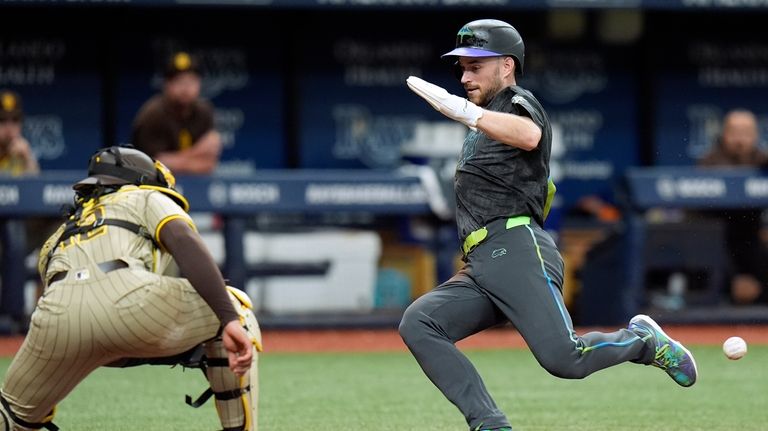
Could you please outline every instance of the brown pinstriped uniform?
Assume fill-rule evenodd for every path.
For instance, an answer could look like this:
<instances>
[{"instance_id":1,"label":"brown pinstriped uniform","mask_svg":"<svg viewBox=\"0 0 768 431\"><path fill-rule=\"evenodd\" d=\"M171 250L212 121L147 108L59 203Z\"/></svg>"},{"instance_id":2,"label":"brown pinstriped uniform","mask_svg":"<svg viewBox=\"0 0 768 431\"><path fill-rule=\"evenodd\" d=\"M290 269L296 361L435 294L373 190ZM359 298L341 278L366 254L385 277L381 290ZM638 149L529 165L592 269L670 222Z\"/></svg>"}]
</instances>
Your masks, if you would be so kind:
<instances>
[{"instance_id":1,"label":"brown pinstriped uniform","mask_svg":"<svg viewBox=\"0 0 768 431\"><path fill-rule=\"evenodd\" d=\"M115 226L102 226L85 234L71 238L57 247L46 267L46 254L62 232L63 226L46 243L41 252L40 268L42 279L47 281L56 273L67 271L66 277L47 286L31 318L30 331L7 373L1 392L16 414L30 422L41 422L64 397L94 369L125 357L162 357L181 353L215 336L220 326L218 318L186 279L163 276L162 272L172 259L168 253L156 248L151 241L127 229ZM181 218L194 227L190 217L174 202L161 192L124 185L118 192L105 195L97 202L86 203L80 221L90 225L100 218L121 219L146 227L158 243L161 229L170 220ZM103 273L97 264L121 258L130 267Z\"/></svg>"}]
</instances>

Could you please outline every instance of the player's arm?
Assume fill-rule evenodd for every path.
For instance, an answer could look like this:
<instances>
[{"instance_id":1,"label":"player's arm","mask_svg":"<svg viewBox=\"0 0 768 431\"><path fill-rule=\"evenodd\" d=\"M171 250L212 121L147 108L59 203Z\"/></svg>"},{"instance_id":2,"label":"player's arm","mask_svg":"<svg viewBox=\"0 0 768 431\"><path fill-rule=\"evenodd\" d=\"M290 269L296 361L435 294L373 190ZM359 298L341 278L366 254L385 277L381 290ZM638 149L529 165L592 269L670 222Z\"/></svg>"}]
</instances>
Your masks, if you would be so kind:
<instances>
[{"instance_id":1,"label":"player's arm","mask_svg":"<svg viewBox=\"0 0 768 431\"><path fill-rule=\"evenodd\" d=\"M216 161L221 153L222 146L221 135L215 129L211 129L200 137L188 151L193 157Z\"/></svg>"},{"instance_id":2,"label":"player's arm","mask_svg":"<svg viewBox=\"0 0 768 431\"><path fill-rule=\"evenodd\" d=\"M222 324L223 330L222 334L224 346L229 351L229 361L230 369L240 375L246 372L250 366L252 359L252 344L241 324L238 315L233 306L225 287L225 282L214 260L200 237L188 224L183 218L176 218L164 224L159 234L161 245L170 252L182 273L219 318Z\"/></svg>"},{"instance_id":3,"label":"player's arm","mask_svg":"<svg viewBox=\"0 0 768 431\"><path fill-rule=\"evenodd\" d=\"M489 138L526 151L529 151L537 148L541 137L542 130L534 121L527 117L508 113L498 112L487 110L483 110L483 114L477 121L476 128L486 134Z\"/></svg>"},{"instance_id":4,"label":"player's arm","mask_svg":"<svg viewBox=\"0 0 768 431\"><path fill-rule=\"evenodd\" d=\"M24 137L20 137L13 140L9 149L9 152L23 160L24 168L24 172L28 174L38 174L40 169L39 165L28 141Z\"/></svg>"},{"instance_id":5,"label":"player's arm","mask_svg":"<svg viewBox=\"0 0 768 431\"><path fill-rule=\"evenodd\" d=\"M511 146L527 151L537 148L542 133L541 129L534 121L527 117L509 113L496 112L483 109L466 99L449 93L444 89L414 76L407 78L407 84L411 90L423 98L438 111L450 118L466 125L471 128L480 130L491 138Z\"/></svg>"},{"instance_id":6,"label":"player's arm","mask_svg":"<svg viewBox=\"0 0 768 431\"><path fill-rule=\"evenodd\" d=\"M210 130L198 139L194 145L186 150L173 152L161 152L155 157L163 163L174 172L182 172L194 174L209 174L213 172L217 166L222 145L220 134L214 130Z\"/></svg>"},{"instance_id":7,"label":"player's arm","mask_svg":"<svg viewBox=\"0 0 768 431\"><path fill-rule=\"evenodd\" d=\"M225 282L217 265L199 235L192 229L184 218L175 218L164 224L159 233L159 239L161 244L174 258L181 272L221 320L223 325L233 320L238 320L238 315L233 306L226 291Z\"/></svg>"}]
</instances>

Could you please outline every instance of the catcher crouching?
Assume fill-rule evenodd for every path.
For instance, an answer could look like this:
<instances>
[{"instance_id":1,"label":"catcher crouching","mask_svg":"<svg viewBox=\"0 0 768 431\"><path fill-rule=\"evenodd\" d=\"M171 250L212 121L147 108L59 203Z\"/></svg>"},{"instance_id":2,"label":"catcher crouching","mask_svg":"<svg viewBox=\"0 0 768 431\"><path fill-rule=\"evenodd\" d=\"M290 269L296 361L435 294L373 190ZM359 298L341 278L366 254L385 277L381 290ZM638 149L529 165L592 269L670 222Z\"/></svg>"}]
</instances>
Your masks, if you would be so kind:
<instances>
[{"instance_id":1,"label":"catcher crouching","mask_svg":"<svg viewBox=\"0 0 768 431\"><path fill-rule=\"evenodd\" d=\"M67 219L42 247L38 267L45 289L31 317L30 328L22 346L8 369L0 393L0 431L58 429L52 422L56 406L91 372L102 366L122 367L146 364L177 364L201 368L211 388L195 401L188 398L189 405L199 406L213 395L223 431L253 431L257 429L258 386L257 373L257 355L261 348L260 330L250 300L244 292L228 286L187 213L189 205L185 197L174 189L175 179L167 168L141 151L128 147L107 147L91 156L87 177L73 186L76 193L75 205ZM184 278L162 275L172 260L176 262Z\"/></svg>"}]
</instances>

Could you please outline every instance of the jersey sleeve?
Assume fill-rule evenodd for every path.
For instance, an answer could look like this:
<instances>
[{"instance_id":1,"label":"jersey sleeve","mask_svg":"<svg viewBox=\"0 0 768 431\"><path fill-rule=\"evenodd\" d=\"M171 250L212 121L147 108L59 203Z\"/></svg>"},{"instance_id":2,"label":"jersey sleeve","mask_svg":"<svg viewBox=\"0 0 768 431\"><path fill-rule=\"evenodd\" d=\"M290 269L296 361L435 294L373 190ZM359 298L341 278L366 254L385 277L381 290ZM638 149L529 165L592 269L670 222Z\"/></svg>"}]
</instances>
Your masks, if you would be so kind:
<instances>
[{"instance_id":1,"label":"jersey sleeve","mask_svg":"<svg viewBox=\"0 0 768 431\"><path fill-rule=\"evenodd\" d=\"M165 248L160 239L160 232L167 223L175 219L181 219L188 223L192 229L196 230L194 223L187 213L174 201L169 197L159 191L152 191L147 194L147 197L144 215L147 229L149 230L156 242Z\"/></svg>"},{"instance_id":2,"label":"jersey sleeve","mask_svg":"<svg viewBox=\"0 0 768 431\"><path fill-rule=\"evenodd\" d=\"M537 108L538 104L533 102L521 94L515 94L511 99L512 109L512 113L518 115L525 116L529 118L541 128L545 127L545 120L544 115L541 109Z\"/></svg>"}]
</instances>

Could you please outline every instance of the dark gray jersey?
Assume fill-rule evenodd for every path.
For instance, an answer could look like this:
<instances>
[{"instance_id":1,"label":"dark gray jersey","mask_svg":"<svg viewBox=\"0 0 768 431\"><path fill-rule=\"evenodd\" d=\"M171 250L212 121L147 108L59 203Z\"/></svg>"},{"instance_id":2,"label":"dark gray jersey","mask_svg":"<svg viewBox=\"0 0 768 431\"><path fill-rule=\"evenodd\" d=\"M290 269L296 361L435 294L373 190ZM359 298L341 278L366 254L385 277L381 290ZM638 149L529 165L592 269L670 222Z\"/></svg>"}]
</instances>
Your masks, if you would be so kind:
<instances>
[{"instance_id":1,"label":"dark gray jersey","mask_svg":"<svg viewBox=\"0 0 768 431\"><path fill-rule=\"evenodd\" d=\"M495 219L519 215L529 215L541 225L543 221L543 210L547 195L547 186L552 135L549 119L541 104L529 91L517 86L512 86L503 90L492 99L486 109L529 117L543 130L538 147L531 151L524 151L491 139L480 131L470 131L465 140L455 176L455 189L457 200L457 218L458 232L461 239Z\"/></svg>"}]
</instances>

